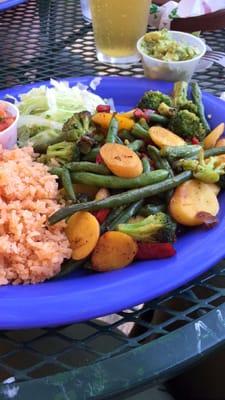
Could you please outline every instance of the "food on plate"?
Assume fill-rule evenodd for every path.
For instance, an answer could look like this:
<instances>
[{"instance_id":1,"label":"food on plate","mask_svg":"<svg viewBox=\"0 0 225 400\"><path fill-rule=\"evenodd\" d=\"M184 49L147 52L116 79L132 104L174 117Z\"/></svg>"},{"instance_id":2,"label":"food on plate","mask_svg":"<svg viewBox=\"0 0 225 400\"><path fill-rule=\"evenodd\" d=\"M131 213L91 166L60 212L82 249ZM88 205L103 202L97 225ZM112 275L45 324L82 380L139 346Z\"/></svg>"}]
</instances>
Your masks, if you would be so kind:
<instances>
[{"instance_id":1,"label":"food on plate","mask_svg":"<svg viewBox=\"0 0 225 400\"><path fill-rule=\"evenodd\" d=\"M48 217L61 207L57 201L58 191L58 185L55 177L48 172L48 167L35 161L35 157L32 148L26 147L21 149L6 150L0 149L0 253L1 266L0 271L0 284L38 283L52 277L60 271L63 260L71 257L71 250L69 242L64 231L65 223L60 223L50 227L47 223Z\"/></svg>"},{"instance_id":2,"label":"food on plate","mask_svg":"<svg viewBox=\"0 0 225 400\"><path fill-rule=\"evenodd\" d=\"M194 177L205 183L216 183L220 180L221 174L222 176L225 172L225 164L220 162L218 166L218 159L215 157L209 157L211 158L205 160L203 150L201 149L199 153L199 158L198 160L194 160L188 159L179 160L176 165L183 168L183 169L192 171L193 173L193 177Z\"/></svg>"},{"instance_id":3,"label":"food on plate","mask_svg":"<svg viewBox=\"0 0 225 400\"><path fill-rule=\"evenodd\" d=\"M148 260L161 259L168 258L173 256L177 253L176 252L172 244L170 243L155 243L139 242L138 245L138 250L136 255L136 259L139 260Z\"/></svg>"},{"instance_id":4,"label":"food on plate","mask_svg":"<svg viewBox=\"0 0 225 400\"><path fill-rule=\"evenodd\" d=\"M203 182L195 179L191 179L186 182L182 183L179 187L176 188L174 193L170 201L169 206L170 213L173 218L178 222L183 225L190 226L201 225L203 222L201 213L215 217L218 213L219 209L219 205L216 194L212 190L208 185Z\"/></svg>"},{"instance_id":5,"label":"food on plate","mask_svg":"<svg viewBox=\"0 0 225 400\"><path fill-rule=\"evenodd\" d=\"M12 115L8 109L8 107L6 103L0 102L0 133L7 129L10 125L12 125L15 120L15 116Z\"/></svg>"},{"instance_id":6,"label":"food on plate","mask_svg":"<svg viewBox=\"0 0 225 400\"><path fill-rule=\"evenodd\" d=\"M102 272L107 271L119 269L127 266L133 261L138 249L136 241L129 235L121 232L115 231L110 231L103 234L100 238L94 250L91 258L92 266L93 270Z\"/></svg>"},{"instance_id":7,"label":"food on plate","mask_svg":"<svg viewBox=\"0 0 225 400\"><path fill-rule=\"evenodd\" d=\"M152 57L160 60L169 61L184 61L192 59L200 54L199 53L198 49L184 42L179 42L173 39L170 33L167 29L162 29L161 31L157 31L149 32L145 34L141 44L141 48L145 54Z\"/></svg>"},{"instance_id":8,"label":"food on plate","mask_svg":"<svg viewBox=\"0 0 225 400\"><path fill-rule=\"evenodd\" d=\"M171 93L167 94L151 90L144 93L137 103L137 107L122 113L117 112L98 98L91 97L93 107L88 107L90 102L79 104L73 109L71 96L78 91L55 82L52 92L43 87L22 96L18 105L22 115L19 133L19 148L9 151L2 150L0 169L4 171L0 176L2 226L2 235L0 239L0 254L4 260L1 283L36 283L52 277L64 275L81 266L95 271L104 272L126 267L135 260L150 260L171 257L176 254L175 243L179 235L179 226L211 228L218 222L219 202L217 197L221 189L225 189L225 144L222 138L224 123L220 124L211 131L205 112L200 88L195 84L189 85L185 82L176 82ZM31 143L34 150L26 146Z\"/></svg>"},{"instance_id":9,"label":"food on plate","mask_svg":"<svg viewBox=\"0 0 225 400\"><path fill-rule=\"evenodd\" d=\"M144 109L151 109L157 111L159 107L161 104L165 104L170 107L174 104L173 103L171 97L167 95L162 93L163 92L150 90L146 92L145 92L139 101L138 106L139 108Z\"/></svg>"},{"instance_id":10,"label":"food on plate","mask_svg":"<svg viewBox=\"0 0 225 400\"><path fill-rule=\"evenodd\" d=\"M20 101L17 104L21 115L19 121L18 127L19 131L19 145L24 146L29 144L33 146L36 151L43 151L50 145L61 142L70 136L81 136L88 127L89 122L88 115L85 119L86 114L93 113L98 105L104 103L103 99L88 90L86 86L80 84L70 87L68 83L64 81L59 82L51 79L51 88L44 85L38 88L34 88L28 92L19 96ZM75 118L74 113L78 113L76 117L77 128L72 126Z\"/></svg>"},{"instance_id":11,"label":"food on plate","mask_svg":"<svg viewBox=\"0 0 225 400\"><path fill-rule=\"evenodd\" d=\"M142 174L143 170L143 166L140 157L131 149L127 146L122 144L112 143L105 143L100 149L100 154L104 162L111 172L118 177L127 178L135 178Z\"/></svg>"},{"instance_id":12,"label":"food on plate","mask_svg":"<svg viewBox=\"0 0 225 400\"><path fill-rule=\"evenodd\" d=\"M96 124L100 126L104 129L108 129L113 116L113 113L109 112L98 112L92 116L92 121ZM119 124L119 130L125 129L129 130L133 128L134 124L134 121L126 116L127 115L116 115L115 117L117 120Z\"/></svg>"},{"instance_id":13,"label":"food on plate","mask_svg":"<svg viewBox=\"0 0 225 400\"><path fill-rule=\"evenodd\" d=\"M206 149L212 148L216 146L218 147L218 144L220 138L223 134L224 133L225 125L224 123L220 123L216 128L212 130L212 131L205 139L203 145L205 150ZM221 142L224 144L219 144L221 146L225 144L225 142ZM223 140L225 139L220 139Z\"/></svg>"},{"instance_id":14,"label":"food on plate","mask_svg":"<svg viewBox=\"0 0 225 400\"><path fill-rule=\"evenodd\" d=\"M158 126L153 126L149 128L149 133L150 137L154 143L155 144L159 147L162 148L166 146L180 146L185 144L185 141L179 136L175 134L171 131L162 127Z\"/></svg>"},{"instance_id":15,"label":"food on plate","mask_svg":"<svg viewBox=\"0 0 225 400\"><path fill-rule=\"evenodd\" d=\"M100 227L97 219L89 212L82 211L76 213L68 219L66 229L65 231L70 243L72 250L72 259L77 260L83 259L88 256L94 249L96 245L100 235Z\"/></svg>"},{"instance_id":16,"label":"food on plate","mask_svg":"<svg viewBox=\"0 0 225 400\"><path fill-rule=\"evenodd\" d=\"M166 213L160 212L153 215L151 215L136 222L120 224L119 223L117 227L118 231L125 233L132 237L138 241L149 242L162 242L160 243L169 242L174 242L175 238L176 225Z\"/></svg>"},{"instance_id":17,"label":"food on plate","mask_svg":"<svg viewBox=\"0 0 225 400\"><path fill-rule=\"evenodd\" d=\"M151 90L143 94L137 105L138 107L121 114L97 110L91 119L96 128L89 136L102 135L100 140L92 145L88 152L80 155L79 161L63 163L59 160L57 172L59 179L62 168L68 168L73 185L82 184L107 190L102 196L94 195L90 196L84 201L72 202L59 210L49 218L50 225L83 211L92 213L100 225L101 236L92 254L89 268L102 271L124 267L123 262L113 267L110 257L104 252L103 263L96 261L96 248L102 250L102 237L107 233L124 233L137 242L136 259L149 259L173 256L176 252L173 246L179 224L186 226L199 225L213 227L217 221L216 217L220 208L217 198L220 188L224 186L225 162L219 163L219 157L224 157L225 146L215 147L225 125L221 124L211 132L205 113L200 88L191 84L189 92L187 82L176 82L170 95ZM120 118L125 118L131 121L123 130L120 126ZM204 143L212 141L212 137L213 141L211 148L204 149ZM143 257L139 254L143 248ZM170 130L174 125L176 129ZM102 260L102 252L99 259Z\"/></svg>"}]
</instances>

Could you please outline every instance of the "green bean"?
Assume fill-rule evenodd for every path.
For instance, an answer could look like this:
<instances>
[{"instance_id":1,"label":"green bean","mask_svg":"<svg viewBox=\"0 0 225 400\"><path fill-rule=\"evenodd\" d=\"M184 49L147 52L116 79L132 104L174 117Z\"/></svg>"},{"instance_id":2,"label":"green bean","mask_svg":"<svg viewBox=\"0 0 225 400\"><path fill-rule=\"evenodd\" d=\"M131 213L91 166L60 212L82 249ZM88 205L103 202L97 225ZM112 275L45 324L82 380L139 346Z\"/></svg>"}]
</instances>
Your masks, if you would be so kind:
<instances>
[{"instance_id":1,"label":"green bean","mask_svg":"<svg viewBox=\"0 0 225 400\"><path fill-rule=\"evenodd\" d=\"M56 275L52 278L49 280L57 280L62 278L70 274L81 267L84 263L85 259L76 261L71 259L63 263L61 267L61 271Z\"/></svg>"},{"instance_id":2,"label":"green bean","mask_svg":"<svg viewBox=\"0 0 225 400\"><path fill-rule=\"evenodd\" d=\"M133 141L134 142L128 144L127 147L136 152L137 150L138 152L141 148L142 147L144 146L144 142L141 140L137 140Z\"/></svg>"},{"instance_id":3,"label":"green bean","mask_svg":"<svg viewBox=\"0 0 225 400\"><path fill-rule=\"evenodd\" d=\"M92 266L91 259L87 259L84 263L82 267L86 270L93 270Z\"/></svg>"},{"instance_id":4,"label":"green bean","mask_svg":"<svg viewBox=\"0 0 225 400\"><path fill-rule=\"evenodd\" d=\"M155 214L159 212L165 212L166 210L166 205L164 204L148 204L144 206L140 209L140 215L146 217L150 215Z\"/></svg>"},{"instance_id":5,"label":"green bean","mask_svg":"<svg viewBox=\"0 0 225 400\"><path fill-rule=\"evenodd\" d=\"M209 157L217 156L223 154L225 154L225 146L220 146L222 147L215 147L204 151L204 157L205 159ZM199 157L196 156L191 156L193 157L188 157L188 159L195 159Z\"/></svg>"},{"instance_id":6,"label":"green bean","mask_svg":"<svg viewBox=\"0 0 225 400\"><path fill-rule=\"evenodd\" d=\"M75 203L76 199L76 198L72 183L71 178L69 171L65 168L62 168L61 178L64 189L68 198L69 199L74 201Z\"/></svg>"},{"instance_id":7,"label":"green bean","mask_svg":"<svg viewBox=\"0 0 225 400\"><path fill-rule=\"evenodd\" d=\"M198 114L202 124L206 131L206 133L209 133L211 129L206 118L205 113L204 105L202 101L202 95L201 90L197 82L192 82L191 85L193 101L196 105L198 110Z\"/></svg>"},{"instance_id":8,"label":"green bean","mask_svg":"<svg viewBox=\"0 0 225 400\"><path fill-rule=\"evenodd\" d=\"M167 159L161 157L159 149L158 149L154 146L149 145L147 148L149 154L155 163L157 168L162 168L168 171L169 175L169 177L173 177L174 175L173 169ZM165 194L165 199L168 204L169 202L169 201L173 194L173 190L171 190L166 193Z\"/></svg>"},{"instance_id":9,"label":"green bean","mask_svg":"<svg viewBox=\"0 0 225 400\"><path fill-rule=\"evenodd\" d=\"M141 118L138 122L144 129L148 130L149 128L149 126L145 118Z\"/></svg>"},{"instance_id":10,"label":"green bean","mask_svg":"<svg viewBox=\"0 0 225 400\"><path fill-rule=\"evenodd\" d=\"M119 136L117 136L115 142L118 144L124 144L122 140L121 140Z\"/></svg>"},{"instance_id":11,"label":"green bean","mask_svg":"<svg viewBox=\"0 0 225 400\"><path fill-rule=\"evenodd\" d=\"M162 158L160 155L160 153L159 149L154 146L150 145L148 145L147 148L148 153L152 160L154 161L156 168L161 168L163 163Z\"/></svg>"},{"instance_id":12,"label":"green bean","mask_svg":"<svg viewBox=\"0 0 225 400\"><path fill-rule=\"evenodd\" d=\"M129 131L128 131L124 129L125 130L121 130L119 133L119 137L123 140L129 140L127 141L131 142L135 139L134 138Z\"/></svg>"},{"instance_id":13,"label":"green bean","mask_svg":"<svg viewBox=\"0 0 225 400\"><path fill-rule=\"evenodd\" d=\"M82 157L82 161L86 161L95 162L96 160L96 158L99 153L100 147L96 147L98 148L92 148L94 149L90 150L90 152Z\"/></svg>"},{"instance_id":14,"label":"green bean","mask_svg":"<svg viewBox=\"0 0 225 400\"><path fill-rule=\"evenodd\" d=\"M50 173L54 175L57 175L58 177L62 177L61 176L63 169L62 167L51 167L49 170Z\"/></svg>"},{"instance_id":15,"label":"green bean","mask_svg":"<svg viewBox=\"0 0 225 400\"><path fill-rule=\"evenodd\" d=\"M91 172L103 175L107 175L111 174L110 170L104 165L102 164L98 164L90 162L85 161L83 162L73 162L66 164L66 168L70 170L72 172Z\"/></svg>"},{"instance_id":16,"label":"green bean","mask_svg":"<svg viewBox=\"0 0 225 400\"><path fill-rule=\"evenodd\" d=\"M112 221L118 217L121 213L124 210L125 206L122 206L111 210L110 214L108 216L104 222L101 225L100 230L101 228L101 233L103 233L108 230L108 227Z\"/></svg>"},{"instance_id":17,"label":"green bean","mask_svg":"<svg viewBox=\"0 0 225 400\"><path fill-rule=\"evenodd\" d=\"M152 159L155 163L157 168L164 169L166 169L169 173L170 176L174 176L173 171L167 159L161 157L160 152L155 146L148 145L150 146L147 147L148 153Z\"/></svg>"},{"instance_id":18,"label":"green bean","mask_svg":"<svg viewBox=\"0 0 225 400\"><path fill-rule=\"evenodd\" d=\"M188 145L174 146L165 146L160 150L160 154L163 158L164 157L171 159L184 158L193 156L198 155L200 151L203 148L199 145L190 145L186 144Z\"/></svg>"},{"instance_id":19,"label":"green bean","mask_svg":"<svg viewBox=\"0 0 225 400\"><path fill-rule=\"evenodd\" d=\"M206 158L219 155L224 154L225 154L225 146L220 146L222 147L217 147L209 149L204 151L204 158Z\"/></svg>"},{"instance_id":20,"label":"green bean","mask_svg":"<svg viewBox=\"0 0 225 400\"><path fill-rule=\"evenodd\" d=\"M74 149L73 157L73 161L79 161L80 159L80 152L78 146L76 145Z\"/></svg>"},{"instance_id":21,"label":"green bean","mask_svg":"<svg viewBox=\"0 0 225 400\"><path fill-rule=\"evenodd\" d=\"M151 168L150 161L147 157L143 157L142 159L143 171L145 173L147 173L151 171Z\"/></svg>"},{"instance_id":22,"label":"green bean","mask_svg":"<svg viewBox=\"0 0 225 400\"><path fill-rule=\"evenodd\" d=\"M141 208L143 204L143 199L140 200L130 205L118 215L118 217L114 219L110 225L108 226L108 230L114 230L118 224L122 223L126 223L130 218L136 215Z\"/></svg>"},{"instance_id":23,"label":"green bean","mask_svg":"<svg viewBox=\"0 0 225 400\"><path fill-rule=\"evenodd\" d=\"M139 123L135 123L135 124L131 131L131 134L135 137L139 139L145 140L149 140L150 138L148 131L142 127Z\"/></svg>"},{"instance_id":24,"label":"green bean","mask_svg":"<svg viewBox=\"0 0 225 400\"><path fill-rule=\"evenodd\" d=\"M76 212L81 210L86 211L96 211L103 208L113 208L132 203L142 199L157 195L161 193L165 192L176 187L182 183L186 181L192 177L192 171L185 171L173 177L167 179L162 182L158 182L152 185L149 185L142 188L130 190L125 192L114 195L102 200L96 201L91 201L86 203L76 204L64 207L55 212L49 219L49 223L52 225L70 216Z\"/></svg>"},{"instance_id":25,"label":"green bean","mask_svg":"<svg viewBox=\"0 0 225 400\"><path fill-rule=\"evenodd\" d=\"M155 183L164 180L168 177L168 171L164 170L157 170L146 173L134 178L123 178L115 176L106 176L85 172L72 173L71 176L73 183L83 183L89 185L93 185L99 187L109 188L114 189L129 189L141 187Z\"/></svg>"},{"instance_id":26,"label":"green bean","mask_svg":"<svg viewBox=\"0 0 225 400\"><path fill-rule=\"evenodd\" d=\"M113 117L111 120L108 131L106 138L106 143L114 143L116 142L116 138L118 133L118 128L119 124L116 118Z\"/></svg>"},{"instance_id":27,"label":"green bean","mask_svg":"<svg viewBox=\"0 0 225 400\"><path fill-rule=\"evenodd\" d=\"M152 113L149 118L149 121L152 122L157 123L161 125L166 125L168 122L168 118L159 114L155 113Z\"/></svg>"}]
</instances>

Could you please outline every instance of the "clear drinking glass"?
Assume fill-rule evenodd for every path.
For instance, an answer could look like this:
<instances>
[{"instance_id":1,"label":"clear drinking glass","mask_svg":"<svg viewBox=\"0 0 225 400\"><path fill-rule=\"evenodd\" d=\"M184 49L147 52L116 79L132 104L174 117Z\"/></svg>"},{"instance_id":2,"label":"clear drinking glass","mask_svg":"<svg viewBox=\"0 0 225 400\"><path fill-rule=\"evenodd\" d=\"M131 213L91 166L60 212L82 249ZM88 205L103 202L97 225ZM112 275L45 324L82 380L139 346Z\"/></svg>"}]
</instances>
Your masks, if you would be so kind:
<instances>
[{"instance_id":1,"label":"clear drinking glass","mask_svg":"<svg viewBox=\"0 0 225 400\"><path fill-rule=\"evenodd\" d=\"M151 1L147 0L90 0L92 19L98 60L107 64L130 64L139 61L140 57L137 51L136 46L137 40L146 33L149 13L149 9Z\"/></svg>"},{"instance_id":2,"label":"clear drinking glass","mask_svg":"<svg viewBox=\"0 0 225 400\"><path fill-rule=\"evenodd\" d=\"M90 4L90 0L80 0L81 8L83 16L86 21L91 22L91 15Z\"/></svg>"}]
</instances>

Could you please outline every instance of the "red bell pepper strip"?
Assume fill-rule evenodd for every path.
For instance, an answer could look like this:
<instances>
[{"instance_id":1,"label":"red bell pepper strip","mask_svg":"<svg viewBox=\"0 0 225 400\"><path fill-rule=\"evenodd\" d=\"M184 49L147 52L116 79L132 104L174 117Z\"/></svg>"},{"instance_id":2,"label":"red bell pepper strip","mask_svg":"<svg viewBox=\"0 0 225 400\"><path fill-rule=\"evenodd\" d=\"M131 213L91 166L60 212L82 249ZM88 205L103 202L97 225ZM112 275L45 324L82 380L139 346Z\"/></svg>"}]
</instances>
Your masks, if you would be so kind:
<instances>
[{"instance_id":1,"label":"red bell pepper strip","mask_svg":"<svg viewBox=\"0 0 225 400\"><path fill-rule=\"evenodd\" d=\"M137 107L134 111L133 115L135 116L133 117L137 119L146 118L144 111L138 108Z\"/></svg>"},{"instance_id":2,"label":"red bell pepper strip","mask_svg":"<svg viewBox=\"0 0 225 400\"><path fill-rule=\"evenodd\" d=\"M95 160L96 164L104 164L104 162L99 152L96 157L96 162Z\"/></svg>"},{"instance_id":3,"label":"red bell pepper strip","mask_svg":"<svg viewBox=\"0 0 225 400\"><path fill-rule=\"evenodd\" d=\"M106 208L99 210L92 213L96 218L101 225L105 220L109 214L110 213L110 209Z\"/></svg>"},{"instance_id":4,"label":"red bell pepper strip","mask_svg":"<svg viewBox=\"0 0 225 400\"><path fill-rule=\"evenodd\" d=\"M191 141L193 145L198 145L200 142L198 138L194 136Z\"/></svg>"},{"instance_id":5,"label":"red bell pepper strip","mask_svg":"<svg viewBox=\"0 0 225 400\"><path fill-rule=\"evenodd\" d=\"M138 251L136 255L136 259L141 260L161 259L170 257L175 255L176 254L176 250L175 249L171 243L156 243L138 242Z\"/></svg>"},{"instance_id":6,"label":"red bell pepper strip","mask_svg":"<svg viewBox=\"0 0 225 400\"><path fill-rule=\"evenodd\" d=\"M96 111L99 112L104 112L109 113L110 111L110 105L99 105L96 107Z\"/></svg>"}]
</instances>

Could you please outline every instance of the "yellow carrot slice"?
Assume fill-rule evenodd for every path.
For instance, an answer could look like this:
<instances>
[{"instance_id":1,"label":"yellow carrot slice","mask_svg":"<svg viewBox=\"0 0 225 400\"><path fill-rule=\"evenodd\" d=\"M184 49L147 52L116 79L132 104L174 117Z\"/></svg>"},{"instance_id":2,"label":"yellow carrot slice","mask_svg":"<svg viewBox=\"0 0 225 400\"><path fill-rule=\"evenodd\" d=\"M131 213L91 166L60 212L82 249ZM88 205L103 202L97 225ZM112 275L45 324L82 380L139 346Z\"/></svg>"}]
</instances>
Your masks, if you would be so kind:
<instances>
[{"instance_id":1,"label":"yellow carrot slice","mask_svg":"<svg viewBox=\"0 0 225 400\"><path fill-rule=\"evenodd\" d=\"M80 260L88 256L92 252L96 245L100 235L100 228L99 224L97 220L90 212L81 211L72 215L69 219L65 230L66 234L71 246L72 250L72 258L75 260Z\"/></svg>"},{"instance_id":2,"label":"yellow carrot slice","mask_svg":"<svg viewBox=\"0 0 225 400\"><path fill-rule=\"evenodd\" d=\"M92 116L92 121L104 129L108 129L112 118L113 117L113 113L99 112ZM134 121L131 119L125 116L118 114L116 114L115 117L119 122L119 130L126 129L126 130L130 130L132 129L134 125Z\"/></svg>"},{"instance_id":3,"label":"yellow carrot slice","mask_svg":"<svg viewBox=\"0 0 225 400\"><path fill-rule=\"evenodd\" d=\"M204 145L204 149L209 149L215 147L217 143L219 138L221 137L224 132L225 124L223 123L221 123L213 129L206 137L204 140L203 145Z\"/></svg>"},{"instance_id":4,"label":"yellow carrot slice","mask_svg":"<svg viewBox=\"0 0 225 400\"><path fill-rule=\"evenodd\" d=\"M92 268L97 271L108 271L122 268L130 264L133 260L137 252L137 245L135 240L127 234L115 231L109 231L102 235L99 240L95 248L91 258L92 264Z\"/></svg>"},{"instance_id":5,"label":"yellow carrot slice","mask_svg":"<svg viewBox=\"0 0 225 400\"><path fill-rule=\"evenodd\" d=\"M216 216L219 210L219 204L216 196L212 189L209 185L195 179L191 179L177 187L170 201L169 208L171 215L175 220L181 224L189 226L202 225L202 220L198 217L198 213L207 213L213 216Z\"/></svg>"},{"instance_id":6,"label":"yellow carrot slice","mask_svg":"<svg viewBox=\"0 0 225 400\"><path fill-rule=\"evenodd\" d=\"M139 176L143 172L143 168L142 163L140 159L135 152L124 145L113 143L107 143L100 148L100 154L104 162L111 172L117 176L127 178L131 178Z\"/></svg>"},{"instance_id":7,"label":"yellow carrot slice","mask_svg":"<svg viewBox=\"0 0 225 400\"><path fill-rule=\"evenodd\" d=\"M150 137L154 143L155 144L160 148L164 147L165 146L176 146L185 145L186 143L183 139L169 130L159 126L154 126L149 129L149 133Z\"/></svg>"}]
</instances>

